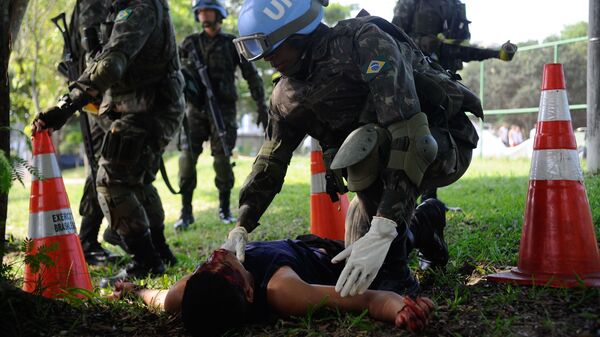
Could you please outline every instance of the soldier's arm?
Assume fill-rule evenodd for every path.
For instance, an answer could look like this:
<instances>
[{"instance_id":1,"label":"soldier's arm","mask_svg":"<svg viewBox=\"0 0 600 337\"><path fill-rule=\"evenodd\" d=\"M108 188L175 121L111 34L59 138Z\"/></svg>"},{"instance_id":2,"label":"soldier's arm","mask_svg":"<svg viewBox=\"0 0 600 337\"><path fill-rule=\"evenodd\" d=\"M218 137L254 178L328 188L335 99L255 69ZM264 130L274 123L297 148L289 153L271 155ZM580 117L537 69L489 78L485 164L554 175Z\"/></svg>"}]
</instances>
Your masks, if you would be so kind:
<instances>
[{"instance_id":1,"label":"soldier's arm","mask_svg":"<svg viewBox=\"0 0 600 337\"><path fill-rule=\"evenodd\" d=\"M416 114L420 112L420 106L414 83L412 63L413 52L404 44L398 43L390 36L374 25L368 24L357 33L355 43L358 47L357 54L364 80L368 83L377 117L378 123L382 126L387 127L398 122L407 120ZM378 209L377 215L393 220L399 225L399 230L403 228L400 224L408 220L412 213L417 195L417 187L408 178L403 170L386 168L383 173L384 191Z\"/></svg>"},{"instance_id":2,"label":"soldier's arm","mask_svg":"<svg viewBox=\"0 0 600 337\"><path fill-rule=\"evenodd\" d=\"M259 152L253 165L252 170L240 191L239 208L239 216L238 223L249 232L258 226L258 221L272 201L276 194L281 190L286 172L295 148L299 145L304 137L304 134L297 132L284 121L275 114L271 113L271 118L268 126L265 132L265 140Z\"/></svg>"},{"instance_id":3,"label":"soldier's arm","mask_svg":"<svg viewBox=\"0 0 600 337\"><path fill-rule=\"evenodd\" d=\"M264 85L262 79L259 74L254 64L245 60L240 60L239 55L235 51L235 47L232 45L230 49L233 53L232 57L237 61L241 71L243 78L247 81L252 97L257 104L265 105L265 96Z\"/></svg>"},{"instance_id":4,"label":"soldier's arm","mask_svg":"<svg viewBox=\"0 0 600 337\"><path fill-rule=\"evenodd\" d=\"M157 24L157 12L151 2L141 1L122 10L118 14L109 40L103 48L101 53L96 58L86 69L77 82L80 86L89 92L95 90L102 92L106 91L110 86L120 80L124 74L130 61L139 53Z\"/></svg>"}]
</instances>

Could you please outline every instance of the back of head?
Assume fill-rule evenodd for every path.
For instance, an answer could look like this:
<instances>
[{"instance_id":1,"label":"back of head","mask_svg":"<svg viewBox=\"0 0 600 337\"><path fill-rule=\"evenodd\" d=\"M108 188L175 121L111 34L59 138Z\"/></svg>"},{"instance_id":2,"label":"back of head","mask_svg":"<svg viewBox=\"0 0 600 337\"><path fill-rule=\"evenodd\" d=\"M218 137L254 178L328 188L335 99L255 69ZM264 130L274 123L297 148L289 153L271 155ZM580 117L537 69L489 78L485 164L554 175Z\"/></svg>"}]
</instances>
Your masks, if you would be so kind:
<instances>
[{"instance_id":1,"label":"back of head","mask_svg":"<svg viewBox=\"0 0 600 337\"><path fill-rule=\"evenodd\" d=\"M220 336L230 329L239 327L247 321L249 303L245 299L243 289L239 286L232 283L227 277L220 273L205 271L195 273L187 282L182 301L182 318L186 329L194 336Z\"/></svg>"},{"instance_id":2,"label":"back of head","mask_svg":"<svg viewBox=\"0 0 600 337\"><path fill-rule=\"evenodd\" d=\"M238 27L240 35L245 43L240 46L248 52L241 55L250 60L258 59L276 48L290 36L295 34L304 35L310 34L319 26L324 14L323 6L328 5L328 0L245 0L238 18Z\"/></svg>"}]
</instances>

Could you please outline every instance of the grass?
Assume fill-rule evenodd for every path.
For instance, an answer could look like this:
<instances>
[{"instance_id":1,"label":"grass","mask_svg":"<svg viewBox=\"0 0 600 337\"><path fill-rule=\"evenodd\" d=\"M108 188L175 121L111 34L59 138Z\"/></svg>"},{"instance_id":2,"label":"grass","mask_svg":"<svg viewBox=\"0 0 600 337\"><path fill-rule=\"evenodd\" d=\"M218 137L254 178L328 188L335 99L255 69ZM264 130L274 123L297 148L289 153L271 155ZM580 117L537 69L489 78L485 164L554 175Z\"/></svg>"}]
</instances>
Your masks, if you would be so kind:
<instances>
[{"instance_id":1,"label":"grass","mask_svg":"<svg viewBox=\"0 0 600 337\"><path fill-rule=\"evenodd\" d=\"M529 176L529 161L524 159L515 160L475 158L467 174L455 184L439 190L439 197L451 206L460 206L464 211L448 213L448 225L446 231L451 260L445 273L417 272L426 294L438 303L438 311L425 334L430 335L465 336L496 336L535 335L564 336L600 332L600 291L596 289L556 289L541 287L520 287L479 282L484 275L516 264ZM232 226L220 224L217 216L218 200L211 157L203 154L198 165L198 187L195 191L193 205L196 222L189 231L177 235L171 227L179 215L180 203L179 197L169 193L160 177L156 182L165 210L167 239L180 261L179 265L170 268L168 274L156 279L148 279L143 282L153 287L168 287L182 276L192 271L196 265L222 244ZM310 158L297 155L289 166L285 186L261 220L261 225L251 235L251 240L270 240L294 237L309 232ZM273 326L253 327L237 332L242 335L301 336L354 336L361 335L384 336L398 334L391 326L372 321L361 313L348 314L325 310L317 310L304 317L280 320ZM18 242L27 235L29 189L17 185L10 191L7 230ZM78 205L83 187L83 169L63 172L74 216L79 224ZM600 237L600 176L586 176L585 181L597 237ZM253 158L237 157L235 169L236 182L232 196L234 206L240 187L250 170ZM177 182L177 160L176 153L165 159L171 182ZM115 271L109 268L92 267L91 272L94 281ZM15 275L19 275L19 255L11 254L16 269ZM137 306L137 317L146 317ZM163 319L157 321L169 325L171 320ZM112 308L113 304L101 304Z\"/></svg>"}]
</instances>

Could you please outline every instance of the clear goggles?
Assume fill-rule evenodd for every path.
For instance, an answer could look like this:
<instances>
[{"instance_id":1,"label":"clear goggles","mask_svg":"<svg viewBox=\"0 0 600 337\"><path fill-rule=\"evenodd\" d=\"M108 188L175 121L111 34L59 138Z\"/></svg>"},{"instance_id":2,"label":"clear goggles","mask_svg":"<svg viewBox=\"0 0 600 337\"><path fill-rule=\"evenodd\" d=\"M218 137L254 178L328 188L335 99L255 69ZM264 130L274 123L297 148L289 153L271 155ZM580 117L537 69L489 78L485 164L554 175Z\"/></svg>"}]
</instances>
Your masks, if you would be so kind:
<instances>
[{"instance_id":1,"label":"clear goggles","mask_svg":"<svg viewBox=\"0 0 600 337\"><path fill-rule=\"evenodd\" d=\"M248 61L253 61L261 58L268 54L271 50L273 43L269 41L269 37L261 33L240 37L233 40L233 42L239 55L243 57Z\"/></svg>"},{"instance_id":2,"label":"clear goggles","mask_svg":"<svg viewBox=\"0 0 600 337\"><path fill-rule=\"evenodd\" d=\"M269 34L259 33L240 37L233 40L235 46L238 53L248 61L253 61L262 58L271 52L274 45L301 30L318 17L322 6L327 6L329 0L312 0L310 8L301 16L293 20L287 24L277 29Z\"/></svg>"}]
</instances>

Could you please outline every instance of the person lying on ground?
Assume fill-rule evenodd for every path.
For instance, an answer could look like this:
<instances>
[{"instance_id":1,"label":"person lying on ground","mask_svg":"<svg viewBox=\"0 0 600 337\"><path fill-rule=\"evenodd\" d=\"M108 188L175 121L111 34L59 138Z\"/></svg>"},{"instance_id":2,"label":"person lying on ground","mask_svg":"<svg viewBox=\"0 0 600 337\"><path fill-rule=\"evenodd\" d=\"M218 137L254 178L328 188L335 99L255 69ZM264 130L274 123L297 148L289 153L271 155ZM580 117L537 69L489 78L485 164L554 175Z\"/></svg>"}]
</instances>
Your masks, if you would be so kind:
<instances>
[{"instance_id":1,"label":"person lying on ground","mask_svg":"<svg viewBox=\"0 0 600 337\"><path fill-rule=\"evenodd\" d=\"M321 239L313 236L306 236L312 240L285 240L248 243L246 247L246 258L242 265L234 254L223 248L217 250L191 274L185 276L169 289L146 289L129 282L118 282L111 299L118 299L127 294L132 294L141 298L148 306L157 308L173 314L181 313L185 328L194 335L219 335L230 329L240 327L246 324L268 322L279 316L305 315L308 311L322 305L344 311L360 312L366 310L373 319L392 323L401 328L419 330L425 327L434 308L434 302L426 297L409 298L390 291L369 290L359 296L341 297L333 287L344 266L331 264L331 258L344 248L341 242Z\"/></svg>"}]
</instances>

